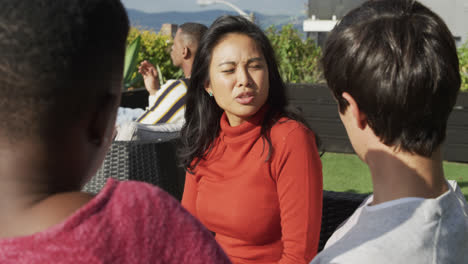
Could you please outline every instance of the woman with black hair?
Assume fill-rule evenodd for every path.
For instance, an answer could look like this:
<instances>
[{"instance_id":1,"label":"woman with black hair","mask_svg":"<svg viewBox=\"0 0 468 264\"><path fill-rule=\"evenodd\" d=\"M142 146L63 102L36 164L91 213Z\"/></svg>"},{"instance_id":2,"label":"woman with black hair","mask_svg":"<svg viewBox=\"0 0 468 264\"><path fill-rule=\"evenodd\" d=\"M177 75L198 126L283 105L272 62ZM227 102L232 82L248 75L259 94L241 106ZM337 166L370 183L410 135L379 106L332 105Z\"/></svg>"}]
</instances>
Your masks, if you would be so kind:
<instances>
[{"instance_id":1,"label":"woman with black hair","mask_svg":"<svg viewBox=\"0 0 468 264\"><path fill-rule=\"evenodd\" d=\"M256 25L241 17L223 16L216 20L202 39L194 61L186 105L185 124L181 132L182 140L181 159L187 170L185 187L182 204L208 228L216 234L216 239L224 249L233 263L308 263L316 254L319 240L322 200L322 180L321 165L314 134L301 120L298 116L286 111L285 86L279 74L272 47L264 33Z\"/></svg>"}]
</instances>

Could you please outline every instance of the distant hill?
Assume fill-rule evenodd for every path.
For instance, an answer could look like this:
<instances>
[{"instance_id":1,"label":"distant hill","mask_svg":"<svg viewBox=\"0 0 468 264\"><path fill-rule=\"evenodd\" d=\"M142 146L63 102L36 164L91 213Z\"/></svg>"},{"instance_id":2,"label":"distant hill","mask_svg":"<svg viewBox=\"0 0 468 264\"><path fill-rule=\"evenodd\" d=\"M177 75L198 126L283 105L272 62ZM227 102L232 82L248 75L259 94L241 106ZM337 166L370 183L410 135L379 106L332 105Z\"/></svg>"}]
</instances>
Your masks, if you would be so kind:
<instances>
[{"instance_id":1,"label":"distant hill","mask_svg":"<svg viewBox=\"0 0 468 264\"><path fill-rule=\"evenodd\" d=\"M132 9L127 9L130 21L133 26L139 26L146 29L152 29L158 32L163 23L180 24L187 22L195 22L207 25L208 26L219 16L228 14L235 15L238 13L222 10L210 10L198 12L171 12L151 13L147 13ZM254 13L257 24L264 29L272 25L279 27L281 27L286 24L292 23L299 31L303 33L302 28L302 23L305 18L304 16L293 17L285 15L265 15L258 13ZM250 14L250 11L246 12Z\"/></svg>"}]
</instances>

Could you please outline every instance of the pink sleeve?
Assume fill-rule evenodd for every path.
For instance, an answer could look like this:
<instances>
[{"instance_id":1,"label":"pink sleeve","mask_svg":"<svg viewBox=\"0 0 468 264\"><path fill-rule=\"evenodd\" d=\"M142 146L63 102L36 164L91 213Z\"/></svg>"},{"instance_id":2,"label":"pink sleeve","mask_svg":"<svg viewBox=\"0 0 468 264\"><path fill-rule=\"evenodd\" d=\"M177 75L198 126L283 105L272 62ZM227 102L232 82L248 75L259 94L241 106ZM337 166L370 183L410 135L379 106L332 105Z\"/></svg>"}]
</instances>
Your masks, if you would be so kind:
<instances>
[{"instance_id":1,"label":"pink sleeve","mask_svg":"<svg viewBox=\"0 0 468 264\"><path fill-rule=\"evenodd\" d=\"M148 262L142 261L140 263L180 263L203 264L208 263L219 264L230 263L229 259L221 248L217 243L212 234L196 219L179 204L172 196L156 187L146 185L149 191L144 200L142 199L141 203L146 203L147 208L143 214L139 214L138 227L128 225L126 228L133 233L137 230L142 233L139 240L148 249L145 255L152 256ZM138 192L143 194L145 186L139 185Z\"/></svg>"},{"instance_id":2,"label":"pink sleeve","mask_svg":"<svg viewBox=\"0 0 468 264\"><path fill-rule=\"evenodd\" d=\"M170 254L171 263L181 263L202 264L209 263L218 264L231 263L227 256L218 244L211 233L196 219L191 215L174 200L175 204L174 204L172 209L168 220L167 227L171 230L169 238L174 244L178 245L177 251L167 253ZM183 255L177 256L180 260L174 261L177 252Z\"/></svg>"},{"instance_id":3,"label":"pink sleeve","mask_svg":"<svg viewBox=\"0 0 468 264\"><path fill-rule=\"evenodd\" d=\"M315 137L311 131L301 125L285 136L283 141L276 150L279 156L276 165L277 187L280 209L282 233L282 238L284 249L279 264L295 264L309 263L317 253L321 226L322 196L322 168L320 159L316 145Z\"/></svg>"},{"instance_id":4,"label":"pink sleeve","mask_svg":"<svg viewBox=\"0 0 468 264\"><path fill-rule=\"evenodd\" d=\"M195 179L194 175L190 174L188 172L186 173L184 189L182 200L181 202L183 207L188 211L194 216L197 217L196 210L197 188L197 183Z\"/></svg>"}]
</instances>

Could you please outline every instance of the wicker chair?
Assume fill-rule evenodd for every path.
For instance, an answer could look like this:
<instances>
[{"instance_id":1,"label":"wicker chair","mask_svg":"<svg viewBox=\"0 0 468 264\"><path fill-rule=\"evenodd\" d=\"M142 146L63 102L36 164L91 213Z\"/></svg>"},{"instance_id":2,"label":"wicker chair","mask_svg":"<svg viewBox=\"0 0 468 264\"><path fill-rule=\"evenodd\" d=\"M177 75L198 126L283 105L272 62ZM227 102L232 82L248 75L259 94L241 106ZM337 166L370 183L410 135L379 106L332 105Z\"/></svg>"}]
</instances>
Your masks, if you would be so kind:
<instances>
[{"instance_id":1,"label":"wicker chair","mask_svg":"<svg viewBox=\"0 0 468 264\"><path fill-rule=\"evenodd\" d=\"M134 180L146 182L156 185L173 195L176 199L181 200L185 178L185 171L177 165L176 149L180 139L169 136L170 137L154 141L114 141L108 153L102 166L97 173L85 186L82 190L92 193L98 193L103 187L108 178L110 177L120 180ZM320 234L319 251L322 250L326 242L339 225L351 215L367 196L364 194L357 194L342 192L323 191L323 198L322 224Z\"/></svg>"},{"instance_id":2,"label":"wicker chair","mask_svg":"<svg viewBox=\"0 0 468 264\"><path fill-rule=\"evenodd\" d=\"M325 245L327 241L333 233L339 226L343 222L352 215L352 214L368 195L366 194L359 194L343 192L323 191L323 198L322 221L320 236L319 247L319 251L321 251Z\"/></svg>"},{"instance_id":3,"label":"wicker chair","mask_svg":"<svg viewBox=\"0 0 468 264\"><path fill-rule=\"evenodd\" d=\"M93 178L84 186L83 190L90 193L98 193L103 187L109 177L121 180L133 180L147 182L158 186L172 195L180 201L182 196L185 174L183 168L179 167L177 163L176 150L179 140L170 136L169 138L152 141L114 141L101 167Z\"/></svg>"}]
</instances>

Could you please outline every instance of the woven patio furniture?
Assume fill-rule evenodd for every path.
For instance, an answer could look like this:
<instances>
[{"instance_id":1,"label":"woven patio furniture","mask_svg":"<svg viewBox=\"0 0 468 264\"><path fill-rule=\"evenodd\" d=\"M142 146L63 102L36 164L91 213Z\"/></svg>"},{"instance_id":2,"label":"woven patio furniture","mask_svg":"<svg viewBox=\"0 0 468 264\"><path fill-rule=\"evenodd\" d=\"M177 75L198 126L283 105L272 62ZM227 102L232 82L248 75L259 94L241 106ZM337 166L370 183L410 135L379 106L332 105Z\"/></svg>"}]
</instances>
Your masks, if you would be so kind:
<instances>
[{"instance_id":1,"label":"woven patio furniture","mask_svg":"<svg viewBox=\"0 0 468 264\"><path fill-rule=\"evenodd\" d=\"M319 251L321 251L325 245L327 241L333 233L345 220L349 218L352 214L364 200L368 195L366 194L357 194L353 193L343 192L323 191L323 198L322 221L320 236L319 247Z\"/></svg>"},{"instance_id":2,"label":"woven patio furniture","mask_svg":"<svg viewBox=\"0 0 468 264\"><path fill-rule=\"evenodd\" d=\"M180 136L180 131L184 123L176 123L158 124L154 125L135 122L126 122L119 126L117 135L115 141L149 141L158 140L162 141L178 137Z\"/></svg>"},{"instance_id":3,"label":"woven patio furniture","mask_svg":"<svg viewBox=\"0 0 468 264\"><path fill-rule=\"evenodd\" d=\"M179 139L170 134L168 137L153 141L114 141L101 167L95 176L84 186L83 190L90 193L98 193L103 187L109 177L121 180L133 180L146 182L158 186L172 195L180 201L182 196L185 179L185 172L182 168L178 166L176 152ZM339 226L344 221L354 212L367 196L366 194L358 194L343 192L323 191L323 198L322 221L320 236L319 247L319 251L323 250L324 245L331 235Z\"/></svg>"},{"instance_id":4,"label":"woven patio furniture","mask_svg":"<svg viewBox=\"0 0 468 264\"><path fill-rule=\"evenodd\" d=\"M109 177L120 180L132 180L146 182L158 186L172 195L180 201L182 196L185 174L183 168L179 167L177 161L176 150L179 140L172 135L168 135L167 137L152 141L114 141L104 160L103 164L94 177L84 186L83 190L90 193L98 193L103 187Z\"/></svg>"}]
</instances>

